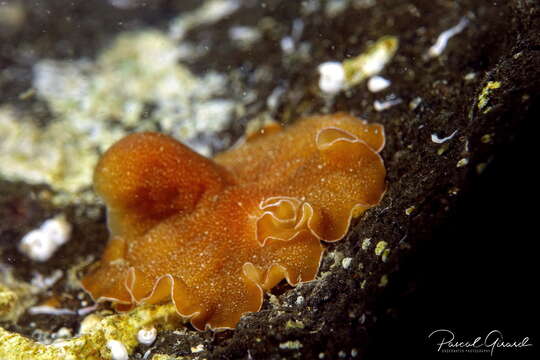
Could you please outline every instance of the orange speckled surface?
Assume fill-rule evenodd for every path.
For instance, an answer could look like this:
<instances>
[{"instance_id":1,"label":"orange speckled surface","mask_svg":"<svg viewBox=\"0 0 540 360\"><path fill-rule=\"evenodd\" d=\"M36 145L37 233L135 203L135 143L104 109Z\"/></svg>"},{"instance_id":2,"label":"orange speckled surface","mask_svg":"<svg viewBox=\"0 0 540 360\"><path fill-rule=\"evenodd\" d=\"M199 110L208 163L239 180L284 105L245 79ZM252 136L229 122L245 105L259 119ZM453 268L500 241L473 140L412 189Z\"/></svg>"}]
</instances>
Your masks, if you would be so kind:
<instances>
[{"instance_id":1,"label":"orange speckled surface","mask_svg":"<svg viewBox=\"0 0 540 360\"><path fill-rule=\"evenodd\" d=\"M172 299L181 315L189 317L197 329L234 328L243 313L260 310L264 293L285 278L290 285L315 279L324 249L321 241L338 241L346 235L351 220L379 202L385 191L385 169L379 153L385 144L382 125L370 124L344 113L301 119L291 126L254 137L232 149L216 156L213 161L200 156L170 137L153 133L141 133L128 136L117 143L106 152L97 166L95 177L96 190L108 206L111 238L101 260L83 280L84 287L96 301L111 300L122 311L140 303L156 303Z\"/></svg>"}]
</instances>

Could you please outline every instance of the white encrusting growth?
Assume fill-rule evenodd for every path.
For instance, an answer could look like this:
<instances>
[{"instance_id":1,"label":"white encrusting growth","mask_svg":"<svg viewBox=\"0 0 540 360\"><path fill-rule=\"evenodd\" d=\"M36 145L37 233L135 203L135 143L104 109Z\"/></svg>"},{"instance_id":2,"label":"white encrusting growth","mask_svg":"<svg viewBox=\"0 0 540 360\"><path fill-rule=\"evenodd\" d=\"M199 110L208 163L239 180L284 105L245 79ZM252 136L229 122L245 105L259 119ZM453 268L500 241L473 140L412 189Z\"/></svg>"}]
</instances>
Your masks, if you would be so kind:
<instances>
[{"instance_id":1,"label":"white encrusting growth","mask_svg":"<svg viewBox=\"0 0 540 360\"><path fill-rule=\"evenodd\" d=\"M438 37L434 45L429 48L427 55L432 58L440 56L446 47L449 39L463 31L468 24L470 20L466 17L462 17L458 24L451 28L441 33Z\"/></svg>"},{"instance_id":2,"label":"white encrusting growth","mask_svg":"<svg viewBox=\"0 0 540 360\"><path fill-rule=\"evenodd\" d=\"M66 220L64 215L59 215L46 221L38 228L27 233L22 239L19 245L19 250L33 260L43 262L48 260L60 246L68 241L71 233L71 224Z\"/></svg>"},{"instance_id":3,"label":"white encrusting growth","mask_svg":"<svg viewBox=\"0 0 540 360\"><path fill-rule=\"evenodd\" d=\"M436 134L435 133L431 134L431 138L432 142L439 144L443 143L451 139L455 136L458 131L459 130L455 130L452 134L448 136L443 138L438 138L440 137Z\"/></svg>"},{"instance_id":4,"label":"white encrusting growth","mask_svg":"<svg viewBox=\"0 0 540 360\"><path fill-rule=\"evenodd\" d=\"M340 62L332 61L328 61L330 62L325 62L319 65L318 70L320 74L319 85L320 89L325 93L330 94L335 94L339 92L344 88L345 84L345 71L343 66Z\"/></svg>"},{"instance_id":5,"label":"white encrusting growth","mask_svg":"<svg viewBox=\"0 0 540 360\"><path fill-rule=\"evenodd\" d=\"M114 340L110 340L107 342L107 346L111 352L112 360L128 360L129 356L126 347L120 341Z\"/></svg>"},{"instance_id":6,"label":"white encrusting growth","mask_svg":"<svg viewBox=\"0 0 540 360\"><path fill-rule=\"evenodd\" d=\"M381 91L387 88L391 83L391 82L383 77L379 76L373 76L368 80L367 84L368 90L374 93L377 92Z\"/></svg>"},{"instance_id":7,"label":"white encrusting growth","mask_svg":"<svg viewBox=\"0 0 540 360\"><path fill-rule=\"evenodd\" d=\"M157 335L157 329L154 327L150 328L144 328L138 331L137 336L139 343L149 346L149 345L153 344L156 339Z\"/></svg>"}]
</instances>

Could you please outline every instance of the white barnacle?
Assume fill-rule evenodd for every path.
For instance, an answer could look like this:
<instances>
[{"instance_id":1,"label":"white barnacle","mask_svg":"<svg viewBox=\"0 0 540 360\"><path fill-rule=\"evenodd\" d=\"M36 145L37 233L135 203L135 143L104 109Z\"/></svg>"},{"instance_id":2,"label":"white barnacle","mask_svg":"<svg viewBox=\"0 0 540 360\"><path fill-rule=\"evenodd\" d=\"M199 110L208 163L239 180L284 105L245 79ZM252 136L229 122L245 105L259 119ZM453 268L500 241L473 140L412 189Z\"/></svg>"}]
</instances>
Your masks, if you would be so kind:
<instances>
[{"instance_id":1,"label":"white barnacle","mask_svg":"<svg viewBox=\"0 0 540 360\"><path fill-rule=\"evenodd\" d=\"M139 343L149 346L149 345L153 344L156 339L157 335L157 329L154 327L150 328L144 328L138 331L137 336Z\"/></svg>"}]
</instances>

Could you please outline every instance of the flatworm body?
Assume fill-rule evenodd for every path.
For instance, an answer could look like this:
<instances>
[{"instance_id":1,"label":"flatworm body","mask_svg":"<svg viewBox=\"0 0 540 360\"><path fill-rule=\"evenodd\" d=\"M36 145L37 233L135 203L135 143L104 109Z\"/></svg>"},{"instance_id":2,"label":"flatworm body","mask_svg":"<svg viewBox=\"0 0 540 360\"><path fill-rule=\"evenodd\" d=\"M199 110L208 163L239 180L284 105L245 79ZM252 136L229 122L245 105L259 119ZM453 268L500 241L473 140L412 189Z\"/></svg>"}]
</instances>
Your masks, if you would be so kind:
<instances>
[{"instance_id":1,"label":"flatworm body","mask_svg":"<svg viewBox=\"0 0 540 360\"><path fill-rule=\"evenodd\" d=\"M385 169L379 153L385 144L382 125L367 123L344 113L307 118L283 129L273 126L255 136L250 136L245 143L217 156L212 160L202 157L170 137L155 133L139 133L128 136L111 147L103 156L96 169L94 182L97 193L106 201L111 238L101 260L82 281L84 287L96 301L113 301L119 310L127 310L139 303L157 303L172 299L180 315L191 318L192 325L198 329L234 328L243 313L260 310L264 293L285 278L290 285L315 279L323 252L321 240L330 242L339 240L345 236L352 219L379 203L385 189Z\"/></svg>"}]
</instances>

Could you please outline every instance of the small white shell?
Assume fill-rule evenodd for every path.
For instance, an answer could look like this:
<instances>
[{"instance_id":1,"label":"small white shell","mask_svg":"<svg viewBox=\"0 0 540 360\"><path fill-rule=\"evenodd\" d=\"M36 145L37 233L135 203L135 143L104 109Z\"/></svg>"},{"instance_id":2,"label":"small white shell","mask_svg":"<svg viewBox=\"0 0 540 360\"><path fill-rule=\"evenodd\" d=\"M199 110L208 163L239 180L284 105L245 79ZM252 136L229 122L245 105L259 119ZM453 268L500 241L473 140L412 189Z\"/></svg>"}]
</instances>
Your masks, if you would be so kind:
<instances>
[{"instance_id":1,"label":"small white shell","mask_svg":"<svg viewBox=\"0 0 540 360\"><path fill-rule=\"evenodd\" d=\"M383 90L390 86L391 82L383 77L379 76L373 76L368 80L367 85L369 91L375 93Z\"/></svg>"},{"instance_id":2,"label":"small white shell","mask_svg":"<svg viewBox=\"0 0 540 360\"><path fill-rule=\"evenodd\" d=\"M343 66L340 62L330 61L331 62L326 62L319 65L318 70L320 74L319 85L320 89L325 93L330 94L335 94L341 91L345 85L345 72Z\"/></svg>"},{"instance_id":3,"label":"small white shell","mask_svg":"<svg viewBox=\"0 0 540 360\"><path fill-rule=\"evenodd\" d=\"M122 342L115 340L109 340L107 343L107 347L109 348L111 352L112 360L128 360L129 356L126 348Z\"/></svg>"},{"instance_id":4,"label":"small white shell","mask_svg":"<svg viewBox=\"0 0 540 360\"><path fill-rule=\"evenodd\" d=\"M153 344L156 339L157 336L157 332L156 328L152 327L153 328L144 328L138 331L137 336L138 342L147 346Z\"/></svg>"}]
</instances>

